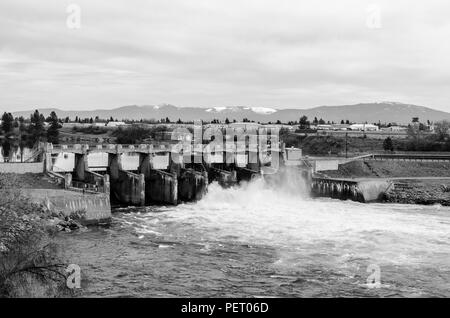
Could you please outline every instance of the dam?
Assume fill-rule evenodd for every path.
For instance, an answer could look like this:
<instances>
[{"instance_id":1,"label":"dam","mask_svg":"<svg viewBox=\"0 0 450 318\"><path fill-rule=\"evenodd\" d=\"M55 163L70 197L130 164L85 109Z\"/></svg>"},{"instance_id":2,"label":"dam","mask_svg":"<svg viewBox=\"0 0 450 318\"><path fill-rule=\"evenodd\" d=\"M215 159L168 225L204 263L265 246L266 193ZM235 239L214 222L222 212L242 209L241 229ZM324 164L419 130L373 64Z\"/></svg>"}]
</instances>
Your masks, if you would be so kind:
<instances>
[{"instance_id":1,"label":"dam","mask_svg":"<svg viewBox=\"0 0 450 318\"><path fill-rule=\"evenodd\" d=\"M340 164L338 160L326 158L311 158L302 155L301 148L286 148L281 141L269 142L256 136L257 144L250 142L250 138L246 138L244 143L230 142L216 143L213 148L211 143L191 144L187 147L181 147L179 142L154 142L147 144L128 145L118 144L59 144L43 143L39 145L40 155L36 163L12 163L6 167L8 171L17 170L19 166L28 165L23 171L40 170L55 180L61 188L73 192L69 200L59 200L48 191L44 193L46 206L54 206L71 213L83 208L93 220L98 219L97 210L110 210L109 205L123 206L174 205L186 202L198 201L203 198L212 182L217 182L221 187L227 188L262 176L269 184L282 186L285 180L298 180L298 192L308 192L314 197L329 197L337 199L364 202L379 202L392 186L392 181L384 179L354 179L332 178L322 175L319 171L336 169ZM105 212L100 219L106 219L108 213ZM86 208L82 203L85 196ZM39 195L33 197L38 199Z\"/></svg>"},{"instance_id":2,"label":"dam","mask_svg":"<svg viewBox=\"0 0 450 318\"><path fill-rule=\"evenodd\" d=\"M109 193L112 201L121 205L130 205L141 206L155 204L176 205L182 202L196 201L202 198L211 182L216 181L221 185L227 187L243 181L247 181L261 174L261 169L265 167L277 167L285 163L286 159L285 150L282 143L252 145L247 141L244 147L240 147L234 143L225 143L209 149L210 145L194 145L191 151L176 150L177 144L168 142L163 143L132 145L111 144L87 145L55 145L48 143L44 144L42 148L44 159L45 171L60 179L66 188L74 187L86 191ZM58 161L69 156L73 158L72 163L64 168L57 165ZM93 165L89 164L95 156L104 158L100 164ZM132 167L128 162L130 158L136 163Z\"/></svg>"}]
</instances>

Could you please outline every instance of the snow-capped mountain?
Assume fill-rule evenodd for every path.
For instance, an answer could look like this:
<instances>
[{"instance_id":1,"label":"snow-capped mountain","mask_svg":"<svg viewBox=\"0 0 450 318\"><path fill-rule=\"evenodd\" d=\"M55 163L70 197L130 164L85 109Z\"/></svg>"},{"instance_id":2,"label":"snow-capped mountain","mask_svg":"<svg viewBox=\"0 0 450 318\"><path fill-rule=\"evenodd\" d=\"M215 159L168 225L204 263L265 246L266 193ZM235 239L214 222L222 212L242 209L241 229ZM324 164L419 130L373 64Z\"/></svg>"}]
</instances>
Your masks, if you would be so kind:
<instances>
[{"instance_id":1,"label":"snow-capped mountain","mask_svg":"<svg viewBox=\"0 0 450 318\"><path fill-rule=\"evenodd\" d=\"M407 123L411 122L412 117L418 117L422 121L435 121L445 119L450 119L450 113L440 111L425 107L395 102L378 102L374 103L363 103L354 105L332 106L323 106L306 109L279 109L264 107L256 107L248 106L197 108L193 107L179 107L167 104L155 106L126 106L107 110L103 109L88 111L66 111L55 108L39 109L46 116L52 111L56 112L59 117L69 116L72 120L76 116L83 118L98 117L102 118L129 119L159 119L168 117L172 122L180 119L184 121L191 121L201 119L207 121L217 119L222 121L226 119L241 121L245 118L258 122L275 122L279 120L283 122L294 121L305 115L311 120L315 117L330 121L339 122L347 119L354 122L386 122ZM28 111L16 112L13 115L28 117L33 110Z\"/></svg>"}]
</instances>

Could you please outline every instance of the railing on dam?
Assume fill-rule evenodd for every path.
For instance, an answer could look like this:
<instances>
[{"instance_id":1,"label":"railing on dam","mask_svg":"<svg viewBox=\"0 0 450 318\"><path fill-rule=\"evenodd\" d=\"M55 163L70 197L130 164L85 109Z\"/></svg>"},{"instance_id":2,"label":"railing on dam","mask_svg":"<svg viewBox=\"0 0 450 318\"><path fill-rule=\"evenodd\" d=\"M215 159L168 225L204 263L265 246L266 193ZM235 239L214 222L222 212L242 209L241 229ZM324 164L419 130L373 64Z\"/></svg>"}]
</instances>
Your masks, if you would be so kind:
<instances>
[{"instance_id":1,"label":"railing on dam","mask_svg":"<svg viewBox=\"0 0 450 318\"><path fill-rule=\"evenodd\" d=\"M105 192L105 190L104 186L99 185L95 184L92 184L79 181L72 181L72 187L80 190L92 192L97 193L101 193Z\"/></svg>"},{"instance_id":2,"label":"railing on dam","mask_svg":"<svg viewBox=\"0 0 450 318\"><path fill-rule=\"evenodd\" d=\"M139 144L135 145L129 144L107 144L87 145L83 144L63 145L56 145L48 144L44 150L44 151L52 153L70 152L74 153L93 152L125 153L130 152L142 152L146 153L167 152L171 150L172 143L159 143L157 144Z\"/></svg>"},{"instance_id":3,"label":"railing on dam","mask_svg":"<svg viewBox=\"0 0 450 318\"><path fill-rule=\"evenodd\" d=\"M129 152L152 153L165 153L173 151L175 145L179 146L180 144L176 140L171 142L153 142L149 144L97 144L93 145L83 144L56 144L54 145L50 143L40 145L39 147L43 152L52 153L62 153L66 152L71 153L99 152L112 153L125 153ZM282 151L280 145L268 145L264 144L256 145L241 145L234 142L226 142L222 145L218 144L212 148L207 144L191 144L192 148L191 150L182 149L186 153L197 153L210 152L214 154L216 152L244 152L248 151L253 152L261 152ZM187 146L188 144L182 145Z\"/></svg>"},{"instance_id":4,"label":"railing on dam","mask_svg":"<svg viewBox=\"0 0 450 318\"><path fill-rule=\"evenodd\" d=\"M417 154L373 154L365 156L360 158L360 160L387 160L408 161L450 161L450 154L443 154L423 153Z\"/></svg>"}]
</instances>

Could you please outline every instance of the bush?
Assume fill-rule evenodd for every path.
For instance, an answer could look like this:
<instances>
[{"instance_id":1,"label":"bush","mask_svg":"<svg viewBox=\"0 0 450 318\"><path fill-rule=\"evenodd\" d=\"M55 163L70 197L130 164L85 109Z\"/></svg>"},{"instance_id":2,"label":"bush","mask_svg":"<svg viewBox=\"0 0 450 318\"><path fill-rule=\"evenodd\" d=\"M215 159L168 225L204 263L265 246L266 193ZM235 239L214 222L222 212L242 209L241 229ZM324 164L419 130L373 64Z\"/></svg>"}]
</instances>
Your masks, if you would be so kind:
<instances>
[{"instance_id":1,"label":"bush","mask_svg":"<svg viewBox=\"0 0 450 318\"><path fill-rule=\"evenodd\" d=\"M73 129L72 127L73 132L78 132L86 134L92 134L96 135L105 134L109 131L108 130L106 127L96 126L92 126L94 125L86 127L73 126Z\"/></svg>"},{"instance_id":2,"label":"bush","mask_svg":"<svg viewBox=\"0 0 450 318\"><path fill-rule=\"evenodd\" d=\"M51 241L52 232L47 221L51 214L42 207L33 203L21 195L17 188L11 187L5 189L4 185L0 185L1 190L0 201L0 297L50 297L68 293L65 284L66 279L64 271L66 267L58 258L56 245Z\"/></svg>"},{"instance_id":3,"label":"bush","mask_svg":"<svg viewBox=\"0 0 450 318\"><path fill-rule=\"evenodd\" d=\"M169 130L167 126L161 125L149 128L139 126L132 126L124 128L120 127L112 133L115 138L116 136L116 142L120 144L136 144L140 143L149 138L156 139L160 138L162 134L163 134Z\"/></svg>"},{"instance_id":4,"label":"bush","mask_svg":"<svg viewBox=\"0 0 450 318\"><path fill-rule=\"evenodd\" d=\"M394 149L393 143L391 138L389 137L388 137L384 140L383 145L383 149L386 151L393 151Z\"/></svg>"}]
</instances>

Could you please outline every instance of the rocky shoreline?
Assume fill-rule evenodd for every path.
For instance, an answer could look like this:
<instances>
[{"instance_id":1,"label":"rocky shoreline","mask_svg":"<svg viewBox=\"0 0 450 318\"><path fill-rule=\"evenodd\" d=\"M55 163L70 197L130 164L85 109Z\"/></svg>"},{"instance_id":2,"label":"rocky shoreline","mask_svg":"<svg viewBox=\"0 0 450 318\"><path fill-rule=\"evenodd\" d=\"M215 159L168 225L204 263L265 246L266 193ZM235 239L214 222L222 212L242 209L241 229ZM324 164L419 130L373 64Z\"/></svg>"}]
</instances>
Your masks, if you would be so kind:
<instances>
[{"instance_id":1,"label":"rocky shoreline","mask_svg":"<svg viewBox=\"0 0 450 318\"><path fill-rule=\"evenodd\" d=\"M385 193L384 201L390 203L414 204L429 205L439 204L443 206L450 206L450 193L448 190L450 186L450 180L397 180L393 182L393 186Z\"/></svg>"},{"instance_id":2,"label":"rocky shoreline","mask_svg":"<svg viewBox=\"0 0 450 318\"><path fill-rule=\"evenodd\" d=\"M450 206L450 164L443 162L421 162L399 161L355 161L340 165L338 170L322 171L322 174L328 178L359 179L371 179L375 180L380 179L390 180L392 184L383 195L381 201L388 203L430 205L439 204L443 206Z\"/></svg>"}]
</instances>

